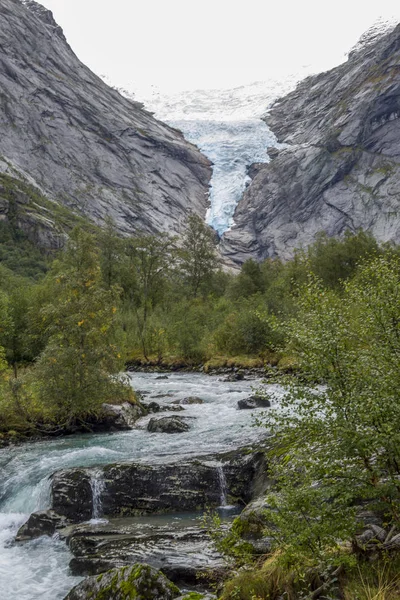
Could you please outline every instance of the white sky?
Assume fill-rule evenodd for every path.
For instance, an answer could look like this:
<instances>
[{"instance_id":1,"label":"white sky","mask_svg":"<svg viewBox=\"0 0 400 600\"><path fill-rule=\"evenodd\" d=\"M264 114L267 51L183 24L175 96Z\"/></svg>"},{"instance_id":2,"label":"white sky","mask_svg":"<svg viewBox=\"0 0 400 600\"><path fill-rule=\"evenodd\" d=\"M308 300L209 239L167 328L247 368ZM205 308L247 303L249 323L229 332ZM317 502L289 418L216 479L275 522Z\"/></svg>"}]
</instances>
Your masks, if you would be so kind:
<instances>
[{"instance_id":1,"label":"white sky","mask_svg":"<svg viewBox=\"0 0 400 600\"><path fill-rule=\"evenodd\" d=\"M400 22L400 2L393 0L337 0L325 2L314 0L201 0L196 2L183 0L38 0L53 11L56 20L63 28L69 43L81 60L97 73L107 75L114 84L132 89L155 86L166 92L200 88L231 87L256 81L285 76L311 64L319 71L327 69L343 61L345 53L377 18L395 16Z\"/></svg>"}]
</instances>

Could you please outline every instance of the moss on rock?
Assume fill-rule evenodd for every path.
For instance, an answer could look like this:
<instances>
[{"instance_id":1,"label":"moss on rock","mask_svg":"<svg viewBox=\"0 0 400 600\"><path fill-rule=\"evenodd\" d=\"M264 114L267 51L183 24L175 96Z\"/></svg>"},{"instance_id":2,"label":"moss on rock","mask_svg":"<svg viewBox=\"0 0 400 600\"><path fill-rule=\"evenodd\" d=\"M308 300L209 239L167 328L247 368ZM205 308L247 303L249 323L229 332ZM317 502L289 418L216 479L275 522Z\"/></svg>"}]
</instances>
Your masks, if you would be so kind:
<instances>
[{"instance_id":1,"label":"moss on rock","mask_svg":"<svg viewBox=\"0 0 400 600\"><path fill-rule=\"evenodd\" d=\"M66 596L65 600L172 600L177 597L180 593L179 589L161 572L146 564L137 563L129 567L125 567L118 569L114 569L95 577L89 577L72 589L70 593Z\"/></svg>"}]
</instances>

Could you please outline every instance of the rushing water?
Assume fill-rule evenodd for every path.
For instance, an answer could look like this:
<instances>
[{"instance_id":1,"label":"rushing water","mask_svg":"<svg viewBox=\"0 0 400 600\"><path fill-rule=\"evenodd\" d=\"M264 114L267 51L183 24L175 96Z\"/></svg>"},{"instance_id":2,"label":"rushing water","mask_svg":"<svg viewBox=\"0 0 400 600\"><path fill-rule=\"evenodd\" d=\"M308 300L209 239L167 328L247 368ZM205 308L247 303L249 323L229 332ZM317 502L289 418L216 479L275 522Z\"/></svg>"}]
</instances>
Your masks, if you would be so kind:
<instances>
[{"instance_id":1,"label":"rushing water","mask_svg":"<svg viewBox=\"0 0 400 600\"><path fill-rule=\"evenodd\" d=\"M195 374L170 374L167 379L159 379L157 374L134 373L130 376L135 389L146 392L146 401L153 400L162 405L190 396L199 396L205 403L185 406L184 416L194 417L191 430L180 434L151 434L145 429L150 416L141 419L133 431L110 434L74 436L0 450L0 598L12 600L61 600L79 579L68 574L69 553L64 543L57 540L44 537L22 544L14 544L13 540L17 531L32 511L49 508L49 476L58 469L76 466L100 466L108 463L133 460L148 461L171 461L186 457L228 450L256 440L263 432L252 426L251 410L236 410L237 401L250 395L253 387L258 385L258 381L223 382L218 377ZM100 499L102 482L100 469L93 474L92 487L99 502L95 503L92 518L98 520L102 515ZM221 476L221 505L226 504L223 470ZM271 394L279 398L280 392L279 386L270 386Z\"/></svg>"}]
</instances>

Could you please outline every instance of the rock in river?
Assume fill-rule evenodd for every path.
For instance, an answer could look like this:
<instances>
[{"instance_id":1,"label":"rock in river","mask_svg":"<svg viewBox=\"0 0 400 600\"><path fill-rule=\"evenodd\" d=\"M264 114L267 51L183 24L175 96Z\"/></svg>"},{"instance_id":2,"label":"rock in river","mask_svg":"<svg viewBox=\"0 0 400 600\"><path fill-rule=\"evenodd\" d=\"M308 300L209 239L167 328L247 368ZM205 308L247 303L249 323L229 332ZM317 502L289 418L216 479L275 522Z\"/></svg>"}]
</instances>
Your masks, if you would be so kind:
<instances>
[{"instance_id":1,"label":"rock in river","mask_svg":"<svg viewBox=\"0 0 400 600\"><path fill-rule=\"evenodd\" d=\"M149 422L147 428L149 432L176 433L180 433L188 431L190 428L189 424L180 416L173 415L159 418L152 418Z\"/></svg>"},{"instance_id":2,"label":"rock in river","mask_svg":"<svg viewBox=\"0 0 400 600\"><path fill-rule=\"evenodd\" d=\"M164 574L148 565L138 563L129 567L125 567L118 569L113 569L99 576L88 578L71 590L64 600L172 600L178 597L180 593L179 589L171 582L167 578Z\"/></svg>"},{"instance_id":3,"label":"rock in river","mask_svg":"<svg viewBox=\"0 0 400 600\"><path fill-rule=\"evenodd\" d=\"M133 405L127 402L125 402L119 405L108 404L104 403L102 406L102 411L99 420L99 425L104 425L105 430L110 431L128 430L132 429L137 419L145 414L144 408L139 404Z\"/></svg>"},{"instance_id":4,"label":"rock in river","mask_svg":"<svg viewBox=\"0 0 400 600\"><path fill-rule=\"evenodd\" d=\"M24 541L46 535L51 537L59 527L64 527L67 523L66 518L59 515L53 511L50 510L46 511L39 511L30 515L28 520L19 530L16 537L16 541Z\"/></svg>"},{"instance_id":5,"label":"rock in river","mask_svg":"<svg viewBox=\"0 0 400 600\"><path fill-rule=\"evenodd\" d=\"M71 572L76 575L94 575L112 568L119 568L141 561L161 570L175 583L196 584L199 575L210 578L211 573L219 572L227 567L227 563L214 547L205 529L200 526L198 520L193 517L169 519L156 517L113 519L106 523L87 523L60 530L60 537L66 539L70 550L74 556L70 563Z\"/></svg>"},{"instance_id":6,"label":"rock in river","mask_svg":"<svg viewBox=\"0 0 400 600\"><path fill-rule=\"evenodd\" d=\"M179 401L179 404L183 405L202 404L204 403L204 400L200 398L195 396L191 396L183 399Z\"/></svg>"},{"instance_id":7,"label":"rock in river","mask_svg":"<svg viewBox=\"0 0 400 600\"><path fill-rule=\"evenodd\" d=\"M130 515L201 510L211 506L219 506L221 498L221 488L220 471L222 467L226 481L227 494L235 500L244 504L250 501L254 495L253 487L259 474L265 471L262 453L247 454L247 448L226 454L206 456L196 459L173 462L169 464L125 463L116 463L105 466L100 472L98 468L75 468L58 471L52 477L52 509L61 516L65 516L71 523L84 522L92 517L94 504L93 478L101 479L101 499L102 513L106 515Z\"/></svg>"},{"instance_id":8,"label":"rock in river","mask_svg":"<svg viewBox=\"0 0 400 600\"><path fill-rule=\"evenodd\" d=\"M260 407L266 408L271 406L271 403L269 399L262 396L257 395L253 395L248 398L239 400L238 403L238 409L254 409Z\"/></svg>"}]
</instances>

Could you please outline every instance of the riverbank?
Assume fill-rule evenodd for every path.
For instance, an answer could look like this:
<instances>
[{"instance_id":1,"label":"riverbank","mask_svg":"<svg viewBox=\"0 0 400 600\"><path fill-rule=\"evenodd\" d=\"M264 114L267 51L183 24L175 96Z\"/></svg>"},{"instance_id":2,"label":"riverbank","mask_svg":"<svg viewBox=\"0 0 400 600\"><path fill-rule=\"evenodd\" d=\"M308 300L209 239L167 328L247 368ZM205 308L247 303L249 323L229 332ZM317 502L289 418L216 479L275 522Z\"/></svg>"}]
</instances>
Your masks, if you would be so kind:
<instances>
[{"instance_id":1,"label":"riverbank","mask_svg":"<svg viewBox=\"0 0 400 600\"><path fill-rule=\"evenodd\" d=\"M213 375L227 376L231 374L240 373L244 376L258 376L268 378L281 374L284 375L298 372L298 367L294 358L288 355L270 352L263 356L248 356L244 355L231 357L222 355L215 356L204 362L195 363L178 356L166 356L160 357L153 355L146 357L142 355L137 355L126 360L126 368L128 372L142 371L147 372L157 372L161 373L172 372L195 372Z\"/></svg>"},{"instance_id":2,"label":"riverbank","mask_svg":"<svg viewBox=\"0 0 400 600\"><path fill-rule=\"evenodd\" d=\"M151 356L147 358L139 356L126 362L126 376L134 373L162 374L166 377L175 373L190 374L203 374L211 377L216 376L231 382L257 379L274 382L287 375L298 375L299 371L293 359L288 356L270 355L268 359L257 357L248 357L244 356L234 357L218 356L204 363L194 364L177 357L172 356L161 359ZM41 422L37 431L33 425L31 430L25 431L10 430L0 432L0 449L12 445L19 445L30 442L39 442L72 435L106 433L126 429L124 422L120 420L117 410L123 401L113 400L111 404L106 404L107 409L97 415L88 415L84 423L63 427L51 423L46 426ZM144 399L140 389L134 389L129 403L138 413L131 417L132 422L141 416L147 414L147 409L142 406Z\"/></svg>"}]
</instances>

